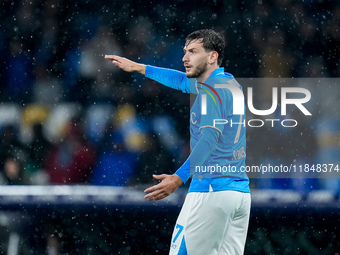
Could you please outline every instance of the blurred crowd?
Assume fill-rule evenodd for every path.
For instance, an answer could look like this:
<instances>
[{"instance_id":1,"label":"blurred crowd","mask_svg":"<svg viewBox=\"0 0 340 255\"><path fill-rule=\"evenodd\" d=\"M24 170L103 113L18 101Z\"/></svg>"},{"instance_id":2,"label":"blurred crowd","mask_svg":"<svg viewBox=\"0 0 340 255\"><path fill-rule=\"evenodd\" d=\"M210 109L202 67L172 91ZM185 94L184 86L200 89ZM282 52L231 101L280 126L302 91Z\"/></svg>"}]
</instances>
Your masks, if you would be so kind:
<instances>
[{"instance_id":1,"label":"blurred crowd","mask_svg":"<svg viewBox=\"0 0 340 255\"><path fill-rule=\"evenodd\" d=\"M188 33L201 28L212 28L224 33L228 44L223 67L236 77L278 78L299 77L309 78L322 77L337 78L340 74L340 5L335 1L295 1L291 0L227 1L203 1L200 7L193 8L190 1L167 1L155 3L132 0L118 1L102 1L22 0L18 1L1 1L0 48L1 59L0 66L0 166L3 184L75 184L112 185L119 186L149 184L153 173L169 173L175 171L185 160L189 154L189 121L190 97L157 84L137 74L124 73L103 58L105 54L118 54L142 63L184 70L182 60L184 39ZM321 120L313 117L298 127L285 132L275 129L249 129L248 144L249 165L265 161L291 162L301 157L306 162L316 162L322 148L326 147L337 154L339 143L320 143L317 125ZM271 188L275 187L302 189L325 188L340 189L338 184L324 184L314 180L267 182L260 180L252 180L252 188ZM330 136L328 126L338 126L340 121L336 120L321 130ZM338 135L336 127L331 134Z\"/></svg>"}]
</instances>

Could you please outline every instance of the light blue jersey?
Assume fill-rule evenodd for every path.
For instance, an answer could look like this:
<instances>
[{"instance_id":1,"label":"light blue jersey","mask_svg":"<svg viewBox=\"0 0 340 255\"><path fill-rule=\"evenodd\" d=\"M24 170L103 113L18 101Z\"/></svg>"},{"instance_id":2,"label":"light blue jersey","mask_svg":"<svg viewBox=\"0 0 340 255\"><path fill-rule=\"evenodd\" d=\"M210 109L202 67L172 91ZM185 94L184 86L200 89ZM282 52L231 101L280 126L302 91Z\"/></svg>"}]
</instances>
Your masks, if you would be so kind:
<instances>
[{"instance_id":1,"label":"light blue jersey","mask_svg":"<svg viewBox=\"0 0 340 255\"><path fill-rule=\"evenodd\" d=\"M189 192L202 192L231 190L249 193L249 180L245 172L246 142L245 114L241 115L233 115L233 96L230 89L224 88L217 88L216 84L226 84L240 90L243 90L231 74L224 72L223 68L216 69L203 84L197 83L195 79L190 79L186 77L185 73L169 69L147 66L145 72L145 76L167 86L181 91L185 93L190 93L198 94L190 112L190 128L191 136L190 143L192 152L202 137L202 132L205 127L218 134L217 144L212 152L208 155L206 160L198 165L196 160L187 161L176 173L185 183L190 175L193 179L190 185ZM201 143L199 155L204 155L206 152Z\"/></svg>"}]
</instances>

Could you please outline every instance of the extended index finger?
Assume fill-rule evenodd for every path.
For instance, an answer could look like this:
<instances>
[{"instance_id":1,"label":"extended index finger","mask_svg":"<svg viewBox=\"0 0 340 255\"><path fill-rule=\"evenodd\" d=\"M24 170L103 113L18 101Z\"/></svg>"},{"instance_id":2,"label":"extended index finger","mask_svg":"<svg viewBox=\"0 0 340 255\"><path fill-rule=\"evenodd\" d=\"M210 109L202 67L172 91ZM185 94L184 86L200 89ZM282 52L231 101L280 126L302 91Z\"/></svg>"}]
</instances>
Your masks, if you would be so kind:
<instances>
[{"instance_id":1,"label":"extended index finger","mask_svg":"<svg viewBox=\"0 0 340 255\"><path fill-rule=\"evenodd\" d=\"M113 60L117 60L120 58L118 56L114 55L105 55L105 57L104 55L105 59Z\"/></svg>"}]
</instances>

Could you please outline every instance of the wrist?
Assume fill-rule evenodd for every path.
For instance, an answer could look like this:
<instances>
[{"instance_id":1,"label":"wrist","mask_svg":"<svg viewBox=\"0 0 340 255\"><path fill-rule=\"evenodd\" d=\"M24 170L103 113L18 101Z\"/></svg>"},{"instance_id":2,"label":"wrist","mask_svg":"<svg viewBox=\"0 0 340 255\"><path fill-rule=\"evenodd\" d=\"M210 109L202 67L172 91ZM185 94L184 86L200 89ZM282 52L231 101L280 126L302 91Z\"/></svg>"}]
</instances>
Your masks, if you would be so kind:
<instances>
[{"instance_id":1,"label":"wrist","mask_svg":"<svg viewBox=\"0 0 340 255\"><path fill-rule=\"evenodd\" d=\"M183 184L184 184L183 180L176 174L173 174L172 177L173 178L175 182L178 187L182 185Z\"/></svg>"},{"instance_id":2,"label":"wrist","mask_svg":"<svg viewBox=\"0 0 340 255\"><path fill-rule=\"evenodd\" d=\"M144 75L145 75L146 65L145 64L141 64L137 63L136 66L135 71L140 73Z\"/></svg>"}]
</instances>

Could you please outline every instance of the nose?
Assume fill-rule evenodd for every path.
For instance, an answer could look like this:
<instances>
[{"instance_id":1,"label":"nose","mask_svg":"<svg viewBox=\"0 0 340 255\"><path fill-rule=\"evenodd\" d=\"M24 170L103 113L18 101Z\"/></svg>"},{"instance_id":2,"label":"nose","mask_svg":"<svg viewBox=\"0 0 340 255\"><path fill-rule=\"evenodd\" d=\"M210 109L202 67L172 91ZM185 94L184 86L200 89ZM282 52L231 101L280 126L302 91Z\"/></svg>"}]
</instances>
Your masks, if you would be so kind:
<instances>
[{"instance_id":1,"label":"nose","mask_svg":"<svg viewBox=\"0 0 340 255\"><path fill-rule=\"evenodd\" d=\"M188 55L189 54L185 53L182 59L183 62L188 62L189 60Z\"/></svg>"}]
</instances>

